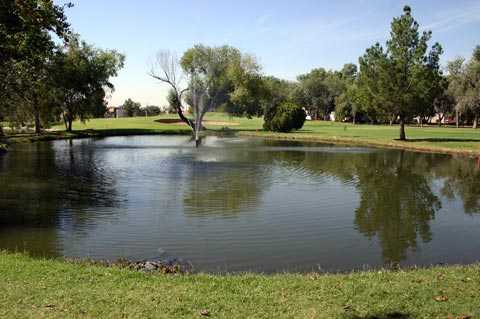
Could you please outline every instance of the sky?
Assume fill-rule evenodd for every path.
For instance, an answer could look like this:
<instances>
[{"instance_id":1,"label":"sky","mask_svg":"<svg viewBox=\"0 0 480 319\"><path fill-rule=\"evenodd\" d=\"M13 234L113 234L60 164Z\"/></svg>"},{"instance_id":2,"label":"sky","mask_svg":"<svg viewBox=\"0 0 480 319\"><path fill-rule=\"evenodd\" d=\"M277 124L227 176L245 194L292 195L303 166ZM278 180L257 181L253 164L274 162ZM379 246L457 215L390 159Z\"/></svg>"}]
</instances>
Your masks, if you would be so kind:
<instances>
[{"instance_id":1,"label":"sky","mask_svg":"<svg viewBox=\"0 0 480 319\"><path fill-rule=\"evenodd\" d=\"M127 56L125 66L112 81L116 88L109 100L109 105L121 105L125 99L130 98L145 105L165 105L166 87L148 76L149 63L159 50L170 50L180 56L187 49L198 43L214 46L228 44L255 56L261 65L263 73L294 81L297 75L308 72L314 68L339 69L346 63L358 63L358 57L364 53L366 48L377 42L384 44L389 35L390 25L393 17L401 15L403 6L408 3L412 8L412 13L423 29L433 31L432 43L439 42L444 49L442 64L458 56L469 57L476 45L480 45L480 0L413 0L406 2L395 0L343 0L339 1L315 0L245 0L241 1L213 0L71 0L75 6L66 11L74 32L81 34L82 39L102 49L115 49ZM68 2L56 0L58 4Z\"/></svg>"}]
</instances>

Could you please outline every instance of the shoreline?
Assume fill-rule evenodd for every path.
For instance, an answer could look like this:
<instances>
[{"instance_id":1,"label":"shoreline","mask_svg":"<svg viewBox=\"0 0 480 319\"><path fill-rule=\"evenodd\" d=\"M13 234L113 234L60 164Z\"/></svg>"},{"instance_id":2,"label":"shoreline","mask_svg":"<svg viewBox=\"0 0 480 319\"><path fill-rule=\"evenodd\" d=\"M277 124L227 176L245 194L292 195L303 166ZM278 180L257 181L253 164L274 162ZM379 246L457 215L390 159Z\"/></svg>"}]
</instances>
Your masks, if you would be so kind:
<instances>
[{"instance_id":1,"label":"shoreline","mask_svg":"<svg viewBox=\"0 0 480 319\"><path fill-rule=\"evenodd\" d=\"M313 142L337 145L360 146L378 148L385 148L420 152L475 157L480 156L480 150L468 149L458 149L441 147L418 145L412 145L417 142L415 139L404 141L395 140L383 141L374 141L361 138L349 138L332 136L332 137L319 136L315 134L305 135L301 132L282 133L262 131L232 130L228 130L229 134L246 137L262 138L266 139L275 140ZM98 138L119 136L166 135L187 135L191 134L189 129L112 129L98 130L90 129L88 130L81 130L68 133L64 131L52 131L39 135L32 133L20 134L5 136L0 143L0 155L2 152L8 152L8 145L23 143L31 143L41 141L47 141L92 138ZM220 135L225 134L225 131L220 130L210 129L207 134ZM459 143L463 140L459 139Z\"/></svg>"},{"instance_id":2,"label":"shoreline","mask_svg":"<svg viewBox=\"0 0 480 319\"><path fill-rule=\"evenodd\" d=\"M315 273L295 274L286 273L267 275L259 273L224 274L218 275L206 274L150 273L129 269L81 263L71 263L59 260L30 257L24 254L16 254L0 251L0 288L4 293L0 299L0 313L4 317L49 317L54 318L77 317L140 317L199 318L206 316L217 318L298 318L475 318L480 315L478 304L478 286L480 282L480 264L440 266L407 270L383 270L354 272L345 274L327 274Z\"/></svg>"},{"instance_id":3,"label":"shoreline","mask_svg":"<svg viewBox=\"0 0 480 319\"><path fill-rule=\"evenodd\" d=\"M321 137L312 135L308 136L297 136L295 132L291 133L281 133L260 131L256 132L241 131L237 134L240 136L260 138L275 140L310 142L314 142L337 145L358 146L403 150L426 153L430 153L450 155L456 155L472 157L480 156L480 150L453 149L447 148L422 146L418 145L408 145L408 143L415 143L415 140L400 141L396 140L392 140L389 142L371 141L359 138L360 139L337 137Z\"/></svg>"}]
</instances>

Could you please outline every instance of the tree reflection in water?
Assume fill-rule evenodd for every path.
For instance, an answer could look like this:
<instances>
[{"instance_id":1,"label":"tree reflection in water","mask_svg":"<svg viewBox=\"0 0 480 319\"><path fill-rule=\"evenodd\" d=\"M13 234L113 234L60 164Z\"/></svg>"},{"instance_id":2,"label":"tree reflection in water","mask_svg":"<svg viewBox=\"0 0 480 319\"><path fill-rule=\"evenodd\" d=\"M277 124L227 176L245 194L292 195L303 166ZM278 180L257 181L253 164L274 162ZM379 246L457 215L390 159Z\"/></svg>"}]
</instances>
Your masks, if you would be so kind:
<instances>
[{"instance_id":1,"label":"tree reflection in water","mask_svg":"<svg viewBox=\"0 0 480 319\"><path fill-rule=\"evenodd\" d=\"M188 186L184 194L184 205L187 214L195 215L233 217L242 212L254 213L257 207L264 191L268 190L269 186L270 166L264 165L266 154L258 152L250 152L240 149L231 148L226 152L222 150L210 150L205 153L197 153L188 169Z\"/></svg>"},{"instance_id":2,"label":"tree reflection in water","mask_svg":"<svg viewBox=\"0 0 480 319\"><path fill-rule=\"evenodd\" d=\"M120 202L116 197L114 178L115 174L101 169L94 148L88 146L80 141L74 144L68 141L60 141L55 143L35 143L28 145L18 146L2 159L0 170L0 183L1 187L0 202L0 237L1 247L13 250L23 250L23 245L28 248L30 253L40 255L55 255L62 247L57 247L58 243L57 235L59 230L75 229L87 223L95 222L101 216L95 211L95 207L114 207Z\"/></svg>"},{"instance_id":3,"label":"tree reflection in water","mask_svg":"<svg viewBox=\"0 0 480 319\"><path fill-rule=\"evenodd\" d=\"M298 152L282 152L276 155L277 159L281 158L284 165L300 166L319 176L328 176L337 178L346 183L353 184L357 190L360 198L358 207L355 211L354 223L357 230L369 238L377 237L382 250L382 255L385 263L397 263L405 259L408 250L416 251L418 245L418 241L429 242L432 238L430 223L435 217L435 213L441 208L441 202L438 196L432 191L432 169L441 170L448 163L452 162L450 157L393 150L355 150L351 152L347 149L330 152L328 148L318 152L306 151L301 162ZM455 189L461 189L465 185L462 179L455 179L460 185L454 185ZM282 142L275 143L281 146ZM297 147L302 145L297 142Z\"/></svg>"},{"instance_id":4,"label":"tree reflection in water","mask_svg":"<svg viewBox=\"0 0 480 319\"><path fill-rule=\"evenodd\" d=\"M410 249L415 250L417 246L417 240L420 239L425 242L429 242L432 238L430 227L430 221L435 218L435 213L442 207L439 199L432 191L429 180L423 175L416 173L417 165L422 163L418 155L401 151L393 153L389 152L371 154L363 165L357 168L358 179L357 188L360 194L360 203L355 213L355 223L359 231L369 237L377 236L381 246L384 263L399 262L406 258L406 252ZM425 156L420 156L424 160Z\"/></svg>"}]
</instances>

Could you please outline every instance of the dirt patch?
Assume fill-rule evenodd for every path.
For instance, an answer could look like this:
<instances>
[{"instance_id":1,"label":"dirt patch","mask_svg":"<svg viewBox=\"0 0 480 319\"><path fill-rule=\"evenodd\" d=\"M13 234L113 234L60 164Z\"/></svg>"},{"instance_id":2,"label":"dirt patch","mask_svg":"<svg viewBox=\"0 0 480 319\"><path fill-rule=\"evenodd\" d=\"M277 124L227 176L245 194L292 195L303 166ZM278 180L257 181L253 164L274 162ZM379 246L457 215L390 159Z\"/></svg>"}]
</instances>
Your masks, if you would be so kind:
<instances>
[{"instance_id":1,"label":"dirt patch","mask_svg":"<svg viewBox=\"0 0 480 319\"><path fill-rule=\"evenodd\" d=\"M240 125L240 123L236 122L215 121L205 120L204 120L203 123L204 125L223 126L233 126ZM159 119L154 121L164 124L181 125L186 125L184 122L178 119Z\"/></svg>"}]
</instances>

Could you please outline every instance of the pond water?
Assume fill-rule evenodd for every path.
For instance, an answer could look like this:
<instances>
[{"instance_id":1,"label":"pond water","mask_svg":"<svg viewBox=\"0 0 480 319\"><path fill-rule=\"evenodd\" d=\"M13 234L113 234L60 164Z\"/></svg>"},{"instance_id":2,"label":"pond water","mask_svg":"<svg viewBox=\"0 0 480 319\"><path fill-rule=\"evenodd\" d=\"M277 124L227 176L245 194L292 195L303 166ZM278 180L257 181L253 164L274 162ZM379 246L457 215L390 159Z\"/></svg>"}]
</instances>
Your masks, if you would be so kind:
<instances>
[{"instance_id":1,"label":"pond water","mask_svg":"<svg viewBox=\"0 0 480 319\"><path fill-rule=\"evenodd\" d=\"M468 263L480 260L480 168L476 159L405 151L272 141L257 139L208 137L201 148L195 149L187 136L132 136L36 143L16 146L6 155L0 157L0 249L29 252L41 256L69 256L113 259L124 257L136 260L175 257L190 261L196 270L209 272L242 271L276 272L337 271L384 266L392 263L404 265L427 265L441 263Z\"/></svg>"}]
</instances>

